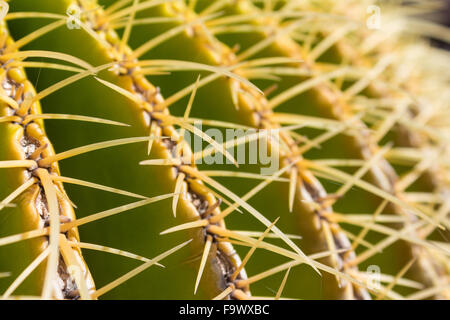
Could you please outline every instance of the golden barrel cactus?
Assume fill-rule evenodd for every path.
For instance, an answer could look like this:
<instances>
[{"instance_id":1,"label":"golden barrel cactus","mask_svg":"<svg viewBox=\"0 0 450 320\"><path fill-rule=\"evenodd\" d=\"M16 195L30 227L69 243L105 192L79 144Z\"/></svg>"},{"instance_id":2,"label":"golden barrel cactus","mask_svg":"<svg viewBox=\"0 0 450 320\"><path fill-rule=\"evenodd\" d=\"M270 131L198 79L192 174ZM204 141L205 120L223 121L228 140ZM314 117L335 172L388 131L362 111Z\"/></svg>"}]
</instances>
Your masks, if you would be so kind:
<instances>
[{"instance_id":1,"label":"golden barrel cactus","mask_svg":"<svg viewBox=\"0 0 450 320\"><path fill-rule=\"evenodd\" d=\"M1 1L0 178L0 294L3 299L370 299L445 299L449 298L450 125L449 53L430 45L430 37L448 43L450 33L445 27L417 18L417 14L438 10L435 2L417 1L407 6L394 1L206 0L13 0Z\"/></svg>"}]
</instances>

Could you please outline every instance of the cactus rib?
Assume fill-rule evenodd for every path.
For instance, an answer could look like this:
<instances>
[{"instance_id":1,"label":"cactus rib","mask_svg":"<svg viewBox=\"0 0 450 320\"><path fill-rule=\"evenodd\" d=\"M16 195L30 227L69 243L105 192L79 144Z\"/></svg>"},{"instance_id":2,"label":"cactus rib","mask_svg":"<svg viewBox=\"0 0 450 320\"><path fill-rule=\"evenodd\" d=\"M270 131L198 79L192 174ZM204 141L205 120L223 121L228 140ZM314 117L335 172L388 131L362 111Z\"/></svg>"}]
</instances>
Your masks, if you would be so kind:
<instances>
[{"instance_id":1,"label":"cactus rib","mask_svg":"<svg viewBox=\"0 0 450 320\"><path fill-rule=\"evenodd\" d=\"M101 11L95 11L99 16L91 16L88 27L100 38L104 38L108 35L117 40L113 42L107 42L109 46L104 48L116 63L121 65L121 75L129 77L132 85L127 89L134 97L138 97L137 103L141 106L141 112L145 115L147 128L155 135L166 135L172 138L163 140L163 144L168 152L169 158L189 158L189 148L180 136L171 125L162 124L157 120L169 117L168 109L160 109L164 102L163 98L158 89L149 83L140 70L138 61L133 58L137 55L123 42L118 43L118 38L112 37L113 30L101 25L102 17ZM178 196L177 201L187 201L194 205L199 218L205 218L210 215L220 215L220 209L217 205L219 200L201 186L201 181L192 176L184 175L180 165L173 167L177 174L177 180L181 181L176 188L175 192L186 193L186 198ZM212 242L216 249L216 258L214 263L224 271L221 275L226 286L233 286L234 281L228 277L240 266L240 260L230 244L222 242L217 242L214 235L205 237L205 252L204 257L208 257ZM94 9L83 1L78 1L78 5L85 11ZM245 270L241 270L236 280L246 279ZM242 292L244 297L250 294L247 285ZM196 291L201 275L200 271L195 290ZM235 297L234 292L230 292L229 297ZM219 221L218 225L224 226L223 221ZM228 266L229 270L223 270L223 266ZM206 260L202 259L202 269ZM191 167L195 171L195 167L191 163ZM125 65L122 61L126 61Z\"/></svg>"},{"instance_id":2,"label":"cactus rib","mask_svg":"<svg viewBox=\"0 0 450 320\"><path fill-rule=\"evenodd\" d=\"M39 255L21 274L22 278L12 284L5 294L4 298L8 297L33 270L48 256L47 269L49 273L46 277L44 293L49 297L74 299L80 296L87 299L95 289L93 280L79 249L67 247L60 251L58 236L75 243L79 241L77 228L66 229L65 235L59 235L59 224L74 220L75 217L72 206L61 183L50 178L59 175L59 168L56 162L45 168L40 167L38 163L42 159L53 156L54 152L51 143L45 133L40 120L24 122L30 116L40 116L40 107L39 102L31 102L30 98L36 95L33 86L27 79L22 67L13 65L16 61L12 59L2 66L2 96L7 97L4 101L1 113L7 117L14 117L3 125L8 127L8 131L15 134L8 134L9 139L8 144L14 156L30 163L16 172L16 179L24 184L2 202L2 208L23 193L24 197L20 205L24 207L25 217L16 219L29 219L30 222L23 221L22 225L36 229L49 226L53 233L49 239L39 238L34 241L32 251ZM3 51L15 46L3 23L1 31L5 36L2 45ZM71 269L78 268L79 274L72 273ZM9 99L13 99L16 103L7 104ZM53 274L57 274L58 278L53 280ZM53 256L53 261L49 258Z\"/></svg>"},{"instance_id":3,"label":"cactus rib","mask_svg":"<svg viewBox=\"0 0 450 320\"><path fill-rule=\"evenodd\" d=\"M443 268L436 265L427 250L423 247L411 244L410 249L417 260L417 266L419 269L416 273L422 276L421 282L429 287L446 281L447 275L443 273ZM400 199L403 197L401 192L394 181L398 180L395 173L386 160L382 157L377 162L372 164L370 171L373 176L373 183L381 189L391 193L396 197ZM371 161L378 152L378 146L370 142L377 140L370 131L362 129L365 125L360 121L355 119L355 125L361 128L359 134L353 137L356 148L361 150L361 157L367 161ZM339 103L339 96L335 97L332 96L335 91L331 86L329 89L325 83L317 87L318 94L323 96L324 100L330 101L329 106L333 118L342 121L352 116L351 112L346 112L351 109ZM303 58L314 67L313 60L309 54L302 54L300 47L293 41L284 38L276 43L285 52L287 56L294 57ZM359 82L347 90L349 96L356 94L370 84L372 79L388 65L386 59L378 63L378 71L374 68L367 78L360 79ZM399 206L394 206L394 210L397 214L404 215L403 211ZM344 41L341 33L335 40L338 44ZM272 107L277 105L281 102L275 97L272 101L277 101L272 103ZM327 49L319 46L330 39L325 37L324 41L315 48ZM355 56L348 52L350 49L347 48L346 55ZM417 220L408 212L411 220ZM247 8L251 5L246 6L244 4L241 8ZM333 41L326 44L331 47ZM433 280L431 284L427 277ZM424 214L422 217L428 219Z\"/></svg>"},{"instance_id":4,"label":"cactus rib","mask_svg":"<svg viewBox=\"0 0 450 320\"><path fill-rule=\"evenodd\" d=\"M298 179L291 180L291 188L303 198L311 199L317 205L308 209L309 214L302 214L300 219L310 219L312 227L318 235L317 239L323 249L338 250L349 247L349 241L336 223L330 222L322 213L330 210L326 202L322 203L320 199L326 199L325 191L318 182L302 165L301 155L293 140L287 133L281 132L281 139L284 145L288 145L288 150L280 154L284 166L295 165L285 174ZM259 93L242 83L237 83L232 80L230 86L237 105L248 113L249 121L253 127L264 129L273 129L280 128L280 124L273 120L272 111L266 99ZM195 30L195 37L201 39L198 41L204 43L204 48L211 51L211 56L217 57L217 65L232 66L240 62L231 50L217 40L202 27ZM369 298L365 289L349 282L342 284L346 280L341 279L336 284L336 290L342 292L343 297ZM330 261L331 265L344 273L348 272L346 268L339 268L338 265L344 266L346 261L350 261L355 255L351 250L344 253L333 255ZM183 8L186 16L195 15L187 8ZM292 203L294 193L291 193L289 201ZM238 67L235 72L241 72ZM327 238L327 234L332 236Z\"/></svg>"}]
</instances>

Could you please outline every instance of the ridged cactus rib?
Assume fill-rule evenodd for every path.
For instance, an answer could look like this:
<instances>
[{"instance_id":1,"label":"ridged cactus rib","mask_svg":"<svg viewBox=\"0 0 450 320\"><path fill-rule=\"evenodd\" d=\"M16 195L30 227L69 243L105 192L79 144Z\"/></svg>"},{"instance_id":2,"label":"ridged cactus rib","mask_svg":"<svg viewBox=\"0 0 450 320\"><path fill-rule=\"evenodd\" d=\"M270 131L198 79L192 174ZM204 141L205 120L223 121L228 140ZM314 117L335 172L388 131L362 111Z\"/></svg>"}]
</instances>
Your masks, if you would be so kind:
<instances>
[{"instance_id":1,"label":"ridged cactus rib","mask_svg":"<svg viewBox=\"0 0 450 320\"><path fill-rule=\"evenodd\" d=\"M427 287L436 288L439 283L445 283L448 276L443 265L439 266L439 259L435 259L428 249L417 245L408 243L407 246L411 252L411 256L417 259L417 263L414 265L416 278L419 278ZM398 179L396 174L388 162L383 157L373 164L369 171L372 176L370 180L374 185L383 190L392 194L399 199L403 198L402 190L397 187L396 182ZM366 161L371 161L379 151L378 145L372 143L376 140L376 136L366 129L364 124L356 118L355 125L360 129L357 135L348 138L355 147L360 150L360 157ZM325 101L330 101L329 105L331 117L343 121L354 116L348 106L342 104L338 94L334 99L332 96L337 90L332 87L327 88L328 85L322 84L316 90L323 96ZM289 56L303 59L314 67L314 62L310 63L308 54L302 54L300 48L292 41L290 44L287 38L277 42L278 46L284 50ZM411 221L406 224L406 227L417 220L410 210L403 210L400 206L396 205L391 207L391 210L402 216L407 215ZM342 57L342 61L354 61L355 54L348 54L348 49ZM384 242L383 247L386 247L397 240L392 236ZM357 84L365 84L354 93L356 93L363 90L370 82L365 83L361 81ZM414 238L419 235L413 231L411 231ZM445 289L442 296L436 295L439 297L446 297ZM241 7L247 9L250 7L248 4ZM332 42L327 44L331 48L334 43ZM399 95L393 91L392 95ZM421 216L427 218L423 212ZM321 49L325 52L327 47ZM357 258L354 262L362 260ZM338 44L343 41L339 39ZM245 0L239 3L245 3ZM417 209L414 213L417 215ZM357 88L356 84L353 88ZM360 134L365 131L366 133Z\"/></svg>"},{"instance_id":2,"label":"ridged cactus rib","mask_svg":"<svg viewBox=\"0 0 450 320\"><path fill-rule=\"evenodd\" d=\"M211 57L212 60L217 59L214 63L216 64L221 62L221 58L225 59L229 58L233 58L233 56L228 54L230 53L229 49L224 52L219 52L220 46L224 46L219 43L211 43L210 41L211 37L206 36L202 35L202 30L200 26L194 29L191 34L194 34L192 47L200 48L204 52L206 56ZM183 17L188 17L194 21L196 21L195 15L191 12L188 11L186 12L181 9L182 7L179 3L173 7L169 5L166 6L165 11L161 14L165 15L167 14L171 15L172 11L176 12L180 14L180 20L183 20ZM327 266L312 263L319 269L323 269L327 273L335 274L329 277L332 277L331 282L337 283L334 278L336 276L341 276L342 274L326 267ZM350 291L352 286L348 286L343 289L337 289L335 290L346 292ZM319 250L322 249L324 250L328 247L320 247L320 245L315 248ZM255 114L249 108L251 117L252 119ZM357 281L347 275L347 281L349 277L350 279L356 282ZM342 241L344 235L340 234L339 236ZM228 64L224 65L230 68L234 68ZM326 281L326 286L324 287L328 289L328 281ZM175 27L171 30L177 30L179 27ZM315 226L313 225L313 228L310 228L310 230L314 230ZM218 49L215 51L210 49L212 48ZM227 84L226 88L227 92L229 90ZM336 232L336 228L334 228L332 232ZM338 288L337 284L335 284L334 288ZM230 106L234 109L233 105L228 105ZM249 87L244 90L249 90ZM170 30L166 33L169 34ZM244 110L245 113L248 110ZM247 117L242 119L248 119ZM312 225L315 222L313 220ZM331 284L329 287L333 287ZM246 199L246 196L243 198ZM342 277L345 278L345 275ZM298 211L296 208L296 212ZM314 233L314 231L310 232ZM238 90L234 91L237 92Z\"/></svg>"},{"instance_id":3,"label":"ridged cactus rib","mask_svg":"<svg viewBox=\"0 0 450 320\"><path fill-rule=\"evenodd\" d=\"M228 288L234 287L233 282L235 281L239 281L239 288L231 292L232 296L236 295L239 297L244 297L247 290L247 285L241 276L235 277L234 277L233 281L227 281L231 284ZM198 177L202 180L206 180L200 173L196 173L192 168L178 164L178 170L182 172L184 177L189 177L194 178ZM164 114L159 114L158 109L162 106L166 106L163 101L159 101L161 102L155 104L154 109L150 111L151 113L150 117L155 120L159 120L164 123L167 118ZM212 230L217 230L218 234L213 234L213 236L220 236L220 229L211 228L211 223L214 224L220 223L220 220L216 219L215 220L213 216L210 220L214 222L209 223L206 229L209 233ZM260 217L259 219L267 225L269 224L268 220L263 217L258 213L251 209L251 207L247 207L246 209L253 213L255 216ZM133 77L138 77L139 71L135 69ZM175 144L172 150L183 150L183 148L177 148ZM280 233L274 225L272 228L274 232ZM93 29L103 29L95 25L94 25ZM136 87L141 87L144 85L140 82ZM299 258L301 258L307 262L307 258L304 256ZM182 159L182 153L176 156ZM175 132L171 132L172 138L175 134ZM291 240L290 245L295 247ZM133 53L130 53L130 57L133 57ZM285 238L285 241L289 242L287 238ZM332 271L332 269L328 269L328 272ZM183 190L183 188L179 188L179 190ZM126 53L126 50L122 51ZM165 109L164 112L168 112ZM223 253L222 256L226 256ZM209 243L208 246L209 249Z\"/></svg>"},{"instance_id":4,"label":"ridged cactus rib","mask_svg":"<svg viewBox=\"0 0 450 320\"><path fill-rule=\"evenodd\" d=\"M5 120L1 125L2 152L1 171L11 171L9 175L2 174L2 179L11 181L11 185L20 185L1 202L1 210L17 198L21 199L2 225L2 235L38 229L50 229L50 237L39 237L22 246L14 246L7 250L1 250L2 267L7 267L11 277L16 279L8 288L2 297L7 298L15 293L25 279L34 272L25 286L32 288L43 287L43 297L61 299L89 299L95 288L93 280L79 248L67 245L68 241L76 244L80 242L77 228L73 227L60 234L57 228L53 235L54 226L75 220L75 214L61 182L57 180L60 174L57 161L46 167L39 166L39 161L55 155L51 142L45 134L42 121L38 119L41 112L39 101L32 101L36 93L32 85L27 79L25 73L18 60L12 58L2 62L1 77L2 105L0 119ZM1 28L2 40L1 47L2 52L8 51L14 44L3 22ZM42 293L35 289L26 293L36 296ZM7 159L3 159L5 154L11 156ZM67 244L61 248L60 243ZM18 169L10 169L17 165ZM17 264L19 259L24 261ZM24 256L19 258L20 253Z\"/></svg>"},{"instance_id":5,"label":"ridged cactus rib","mask_svg":"<svg viewBox=\"0 0 450 320\"><path fill-rule=\"evenodd\" d=\"M292 167L286 170L285 176L289 178L293 175L297 175L295 187L295 204L292 208L297 219L301 219L303 224L307 225L311 234L315 234L313 238L308 240L314 244L315 249L328 250L350 249L350 242L337 223L329 222L322 213L331 212L327 203L327 194L316 178L302 165L302 158L298 148L290 135L284 132L280 132L280 143L289 147L285 149L279 147L282 167ZM278 129L282 126L273 118L273 113L266 100L261 93L231 79L230 84L230 90L235 99L237 106L247 118L243 118L243 122L259 129ZM216 62L219 66L230 67L238 64L235 54L211 35L206 28L198 27L193 34L198 42L203 44L203 50L210 50L210 55L216 58ZM331 292L328 298L365 299L369 298L367 291L359 286L344 279L336 280L336 276L329 274L323 275L326 286L326 291ZM348 270L355 270L355 266L345 267L346 262L355 258L355 254L351 250L334 255L325 262L340 272L351 274ZM188 16L195 15L188 8L179 9L182 15ZM245 74L238 67L235 72ZM326 233L332 234L330 238ZM309 205L312 201L313 205Z\"/></svg>"},{"instance_id":6,"label":"ridged cactus rib","mask_svg":"<svg viewBox=\"0 0 450 320\"><path fill-rule=\"evenodd\" d=\"M302 55L298 54L299 50L292 50L295 49L295 45L293 46L287 46L288 42L284 39L278 43L280 43L280 46L284 44L284 47L288 47L288 50L285 51L288 52L292 55L299 57ZM377 182L379 183L375 183L375 185L379 184L386 189L388 189L385 191L390 191L391 189L389 187L389 183L385 184L384 185L379 182L388 180L378 174L379 179L378 177ZM367 148L367 144L365 143L364 138L360 141L359 145L363 146L362 147L358 149L364 150L371 150ZM425 275L426 277L427 272L423 271L428 271L428 275L433 273L433 270L428 269L428 270L424 270L420 270L420 274ZM369 160L374 158L374 154L368 154L366 153L365 155L368 161ZM389 166L386 167L386 163L385 166L385 171L387 170L392 174L393 170L389 168ZM372 169L372 171L378 170L376 168ZM445 280L445 275L442 279L440 280ZM259 16L256 14L252 16ZM382 173L379 170L378 171L378 173ZM263 15L262 11L260 15ZM342 108L343 111L346 108ZM340 114L336 114L337 117ZM429 258L427 262L430 262ZM381 181L380 178L383 178ZM297 54L294 53L297 52Z\"/></svg>"},{"instance_id":7,"label":"ridged cactus rib","mask_svg":"<svg viewBox=\"0 0 450 320\"><path fill-rule=\"evenodd\" d=\"M134 52L123 43L119 43L119 38L114 42L109 42L109 47L105 48L114 60L120 63L125 60L119 75L129 75L132 85L130 92L142 100L142 111L146 118L149 131L157 136L166 136L171 137L171 141L167 140L164 144L168 151L168 159L189 159L193 156L189 146L178 133L173 126L166 124L165 119L170 115L168 109L164 107L164 100L158 89L149 83L138 67L138 60L134 59ZM235 289L222 298L243 298L250 294L248 286L236 288L235 282L246 278L245 269L241 270L235 279L230 279L230 277L240 265L240 258L233 249L230 243L218 242L215 235L208 232L208 226L215 225L225 228L223 219L213 223L209 222L204 228L204 233L209 235L205 236L204 253L208 260L212 260L212 268L219 270L219 276L223 277L220 281L225 284L224 290L229 287ZM194 175L187 172L183 166L189 166L192 171L196 172L195 164L188 160L187 164L182 160L180 164L172 166L176 173L176 187L174 191L187 195L178 197L179 202L186 201L194 205L197 211L197 217L206 221L220 214L219 200L210 192L206 188L202 188L203 182ZM93 30L102 30L97 32L101 39L108 35L110 39L114 39L113 30L101 26L102 17L100 12L99 16L89 20L89 27ZM86 6L83 1L77 2L83 10L88 11L96 7ZM199 281L204 270L200 270ZM209 252L213 252L212 259Z\"/></svg>"},{"instance_id":8,"label":"ridged cactus rib","mask_svg":"<svg viewBox=\"0 0 450 320\"><path fill-rule=\"evenodd\" d=\"M420 269L416 273L422 276L423 282L430 286L434 284L425 278L434 277L435 279L434 286L442 281L445 281L446 275L442 273L442 267L439 267L441 276L436 279L436 270L433 270L432 264L432 259L426 257L425 249L412 245L409 250L416 251L413 255L419 258L418 265ZM396 180L395 173L387 162L382 159L382 164L372 166L371 171L373 176L372 180L374 185L387 192L392 192L398 188L395 189L393 183ZM353 142L361 152L362 159L369 161L374 158L375 154L379 152L376 145L370 143L375 139L368 130L365 130L367 135L353 138ZM335 101L337 103L330 103L330 108L333 113L332 117L339 120L344 120L354 115L346 111L350 109L344 106L340 107L339 99L334 99L329 96L337 90L332 89L328 89L322 84L322 95L331 101ZM303 58L308 62L308 54L302 55L299 47L294 44L288 45L290 43L284 39L278 42L280 47L284 47L285 52L292 56ZM363 130L364 126L361 121L355 120L356 124ZM401 199L402 195L395 192L393 193L397 198ZM343 60L348 59L352 60L352 56L343 58ZM422 250L422 253L417 253L417 250ZM327 48L320 48L325 52ZM391 243L386 242L385 247ZM397 206L396 211L401 210ZM248 5L243 7L248 9ZM327 45L332 46L332 42ZM391 237L391 240L396 238Z\"/></svg>"}]
</instances>

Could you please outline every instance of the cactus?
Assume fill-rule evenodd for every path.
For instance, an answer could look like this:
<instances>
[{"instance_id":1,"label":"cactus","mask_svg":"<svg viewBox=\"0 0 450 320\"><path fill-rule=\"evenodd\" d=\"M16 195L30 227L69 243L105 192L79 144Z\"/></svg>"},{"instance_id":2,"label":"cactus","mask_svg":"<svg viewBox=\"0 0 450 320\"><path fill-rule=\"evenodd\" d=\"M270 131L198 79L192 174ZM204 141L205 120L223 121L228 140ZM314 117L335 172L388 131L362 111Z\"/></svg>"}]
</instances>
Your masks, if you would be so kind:
<instances>
[{"instance_id":1,"label":"cactus","mask_svg":"<svg viewBox=\"0 0 450 320\"><path fill-rule=\"evenodd\" d=\"M448 76L441 71L450 64L448 54L429 45L424 35L447 40L449 32L443 27L407 17L408 13L434 9L423 0L407 8L391 3L369 1L133 0L104 1L84 0L9 0L9 10L1 23L0 184L0 291L3 298L86 299L446 299L450 296L447 234L449 205L448 136ZM382 25L366 14L368 8L378 14L381 6ZM371 23L383 29L370 31Z\"/></svg>"}]
</instances>

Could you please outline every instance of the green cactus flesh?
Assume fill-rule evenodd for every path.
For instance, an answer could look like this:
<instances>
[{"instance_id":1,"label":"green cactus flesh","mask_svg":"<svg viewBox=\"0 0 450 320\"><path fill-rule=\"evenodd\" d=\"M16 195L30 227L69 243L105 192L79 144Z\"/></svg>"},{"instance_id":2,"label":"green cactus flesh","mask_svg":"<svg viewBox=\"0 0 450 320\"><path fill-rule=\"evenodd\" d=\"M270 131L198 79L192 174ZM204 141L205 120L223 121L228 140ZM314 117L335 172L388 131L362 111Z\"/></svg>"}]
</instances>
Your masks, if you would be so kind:
<instances>
[{"instance_id":1,"label":"green cactus flesh","mask_svg":"<svg viewBox=\"0 0 450 320\"><path fill-rule=\"evenodd\" d=\"M114 1L72 0L9 0L9 11L1 23L0 178L0 291L3 298L88 299L416 299L449 299L449 182L449 76L441 71L450 64L448 53L429 46L423 35L447 40L449 33L444 27L407 18L406 7L375 1L127 0ZM370 30L365 25L369 5L381 5L384 26L393 32ZM254 141L278 162L276 169L270 171L267 163L247 161ZM410 10L426 11L425 1L418 1ZM373 266L380 272L377 285L373 285ZM200 151L193 145L200 140ZM227 139L231 128L235 135Z\"/></svg>"}]
</instances>

